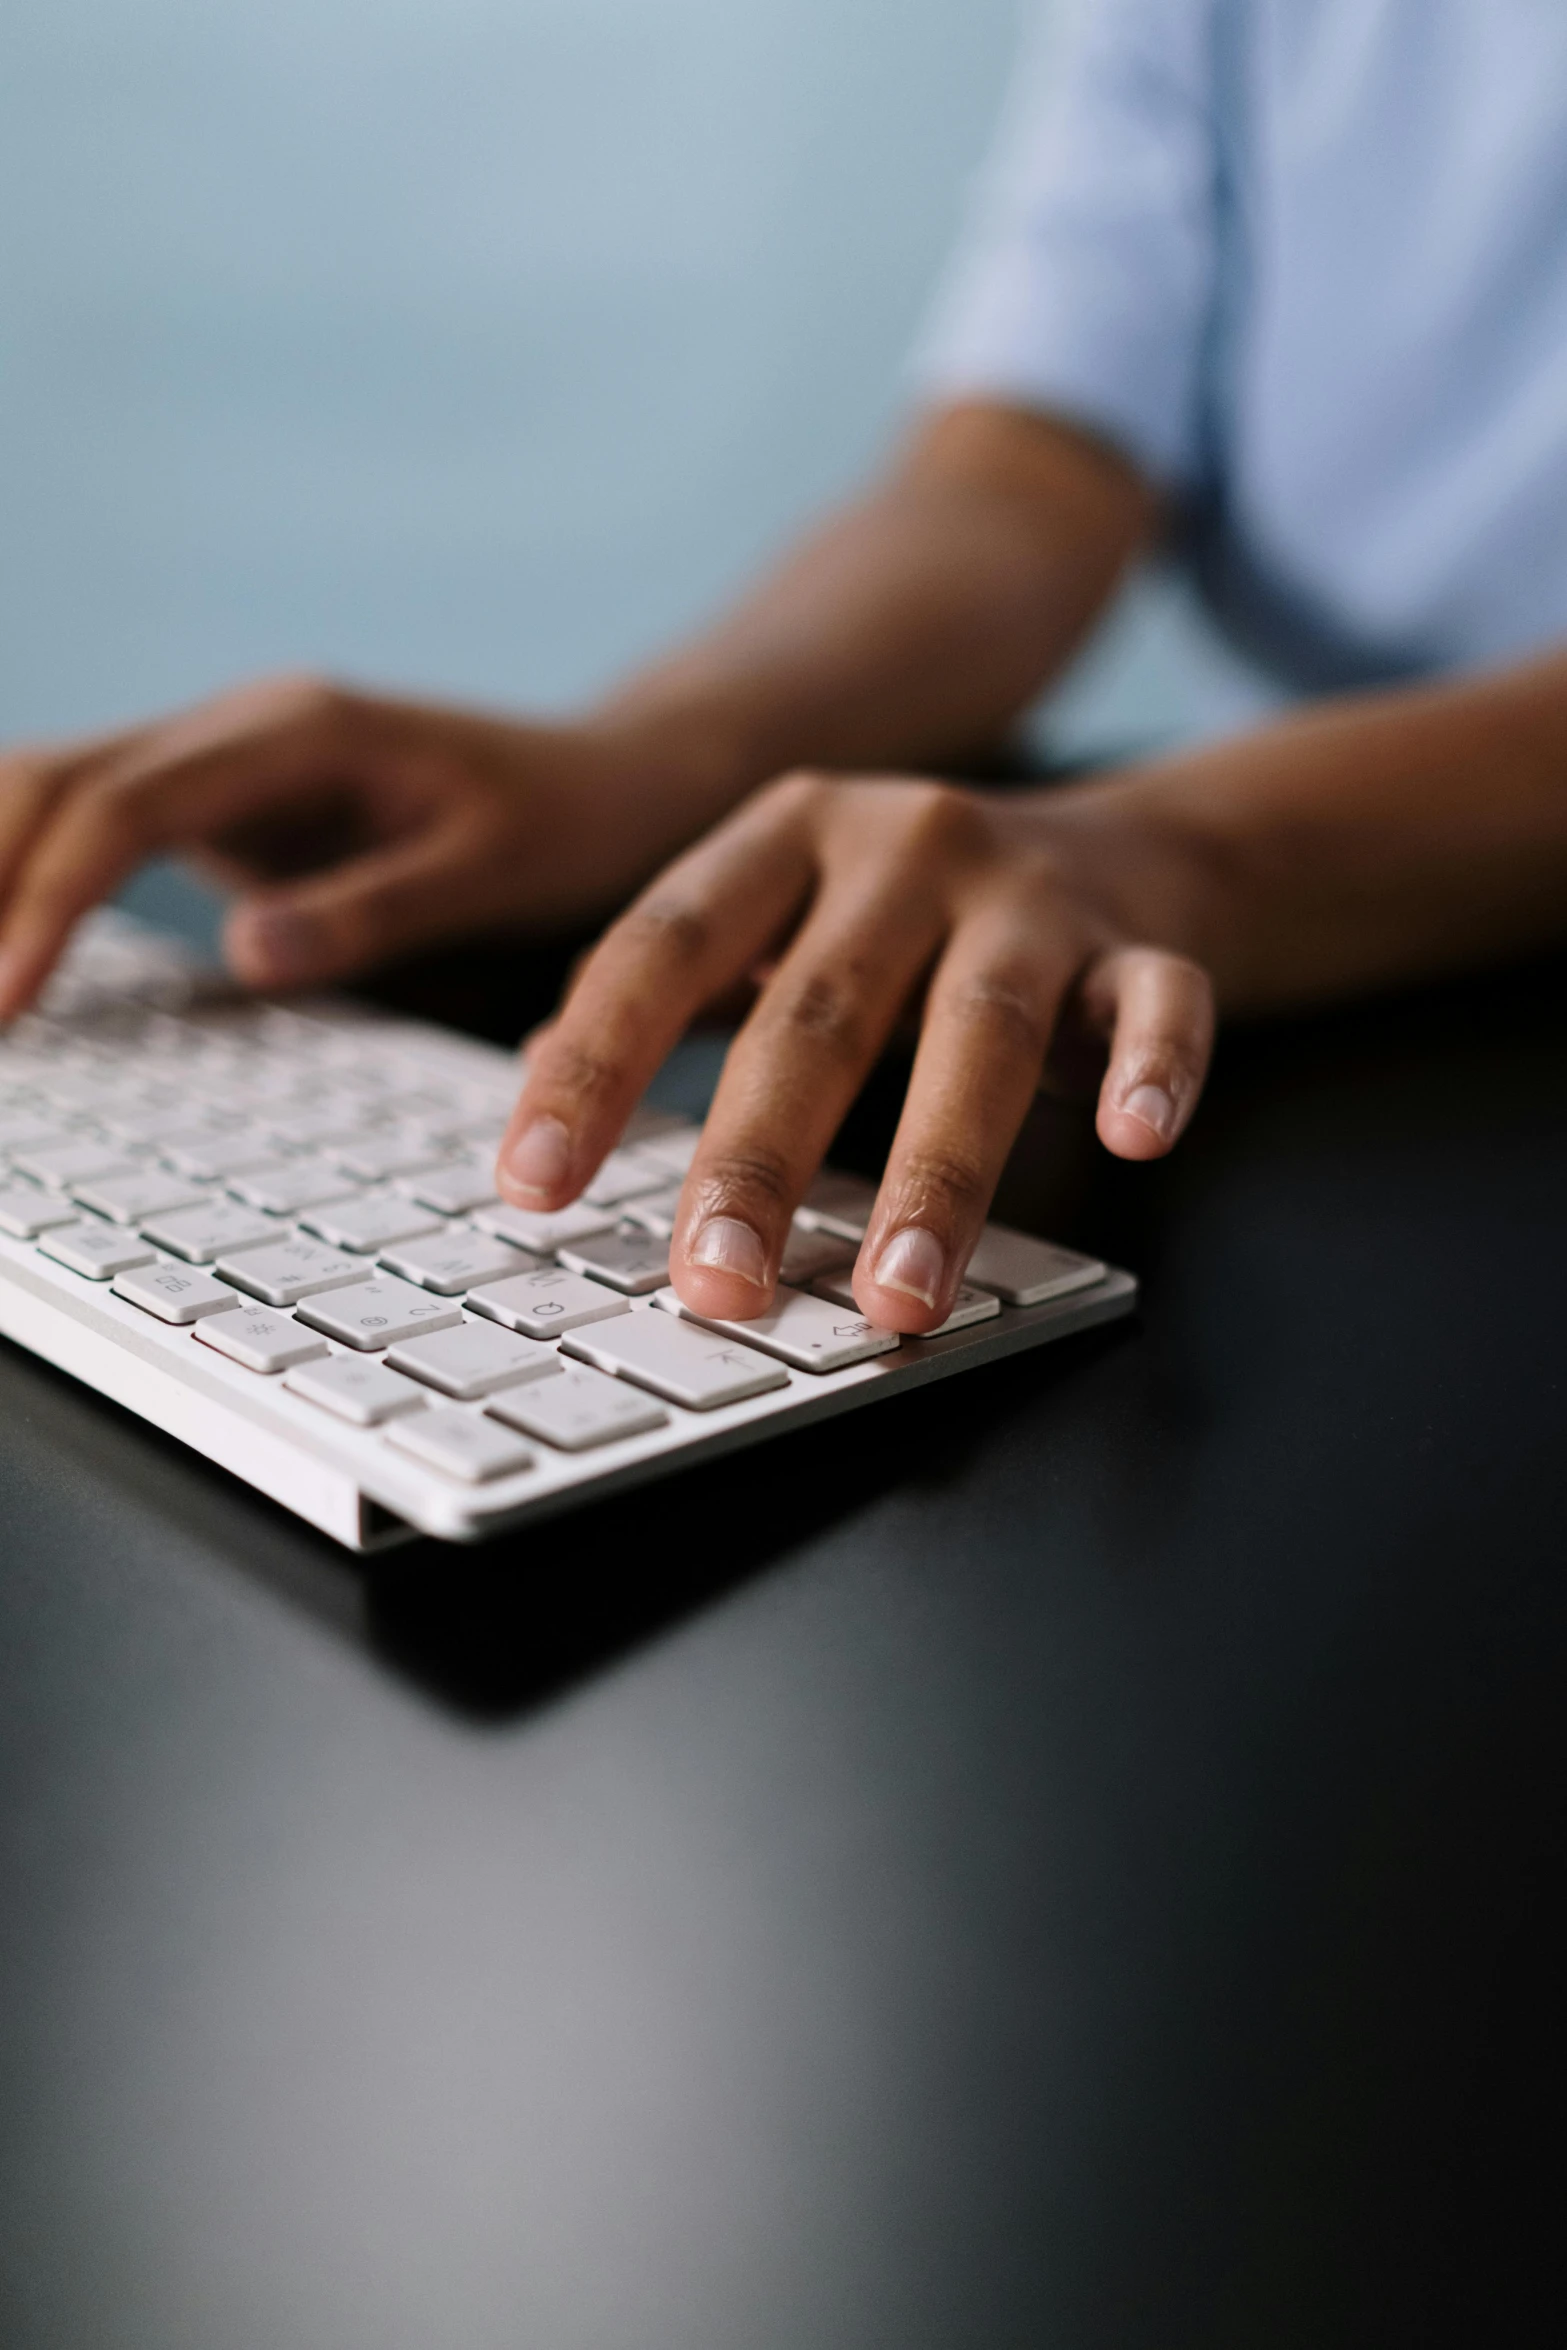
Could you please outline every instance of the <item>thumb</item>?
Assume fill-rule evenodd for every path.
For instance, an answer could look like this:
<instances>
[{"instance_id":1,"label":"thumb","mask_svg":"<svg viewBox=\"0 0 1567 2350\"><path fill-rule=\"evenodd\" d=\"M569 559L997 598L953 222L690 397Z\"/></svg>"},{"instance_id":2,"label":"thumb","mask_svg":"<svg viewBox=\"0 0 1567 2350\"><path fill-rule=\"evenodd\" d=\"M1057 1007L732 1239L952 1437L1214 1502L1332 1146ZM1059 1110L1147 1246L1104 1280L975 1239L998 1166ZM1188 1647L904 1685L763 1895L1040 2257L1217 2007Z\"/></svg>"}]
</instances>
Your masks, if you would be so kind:
<instances>
[{"instance_id":1,"label":"thumb","mask_svg":"<svg viewBox=\"0 0 1567 2350\"><path fill-rule=\"evenodd\" d=\"M474 838L471 827L450 827L352 859L303 883L246 896L232 910L225 925L224 950L229 967L243 984L254 987L294 987L341 978L452 932L477 916L494 883L493 859Z\"/></svg>"}]
</instances>

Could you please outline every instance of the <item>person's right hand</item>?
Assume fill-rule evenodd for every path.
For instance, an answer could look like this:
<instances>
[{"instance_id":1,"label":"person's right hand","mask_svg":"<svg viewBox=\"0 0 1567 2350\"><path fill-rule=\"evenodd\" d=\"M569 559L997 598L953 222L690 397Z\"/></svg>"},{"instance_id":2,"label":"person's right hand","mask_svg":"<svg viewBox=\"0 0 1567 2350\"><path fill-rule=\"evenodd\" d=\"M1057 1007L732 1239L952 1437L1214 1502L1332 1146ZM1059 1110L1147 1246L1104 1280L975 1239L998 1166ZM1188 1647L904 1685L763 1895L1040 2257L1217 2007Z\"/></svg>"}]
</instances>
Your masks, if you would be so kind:
<instances>
[{"instance_id":1,"label":"person's right hand","mask_svg":"<svg viewBox=\"0 0 1567 2350\"><path fill-rule=\"evenodd\" d=\"M258 988L322 984L462 931L512 925L557 929L611 911L709 814L626 733L607 727L533 725L383 699L308 678L249 685L173 717L94 740L0 754L0 1021L31 1003L80 918L151 856L183 853L239 895L226 923L225 953L237 977Z\"/></svg>"}]
</instances>

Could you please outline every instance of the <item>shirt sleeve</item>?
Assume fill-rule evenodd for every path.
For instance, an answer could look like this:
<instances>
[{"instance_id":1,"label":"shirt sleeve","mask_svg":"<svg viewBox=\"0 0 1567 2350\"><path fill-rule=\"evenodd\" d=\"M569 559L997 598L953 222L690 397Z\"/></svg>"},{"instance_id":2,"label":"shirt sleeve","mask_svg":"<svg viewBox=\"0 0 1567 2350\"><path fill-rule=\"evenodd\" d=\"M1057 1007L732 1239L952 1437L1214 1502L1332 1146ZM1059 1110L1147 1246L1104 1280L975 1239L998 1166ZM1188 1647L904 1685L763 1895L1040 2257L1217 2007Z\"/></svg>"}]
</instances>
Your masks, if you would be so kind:
<instances>
[{"instance_id":1,"label":"shirt sleeve","mask_svg":"<svg viewBox=\"0 0 1567 2350\"><path fill-rule=\"evenodd\" d=\"M1032 29L995 148L980 178L969 228L915 356L915 386L926 398L991 397L1064 415L1105 435L1162 484L1189 488L1202 471L1204 363L1215 291L1218 221L1213 0L1078 0L1058 28L1059 1Z\"/></svg>"}]
</instances>

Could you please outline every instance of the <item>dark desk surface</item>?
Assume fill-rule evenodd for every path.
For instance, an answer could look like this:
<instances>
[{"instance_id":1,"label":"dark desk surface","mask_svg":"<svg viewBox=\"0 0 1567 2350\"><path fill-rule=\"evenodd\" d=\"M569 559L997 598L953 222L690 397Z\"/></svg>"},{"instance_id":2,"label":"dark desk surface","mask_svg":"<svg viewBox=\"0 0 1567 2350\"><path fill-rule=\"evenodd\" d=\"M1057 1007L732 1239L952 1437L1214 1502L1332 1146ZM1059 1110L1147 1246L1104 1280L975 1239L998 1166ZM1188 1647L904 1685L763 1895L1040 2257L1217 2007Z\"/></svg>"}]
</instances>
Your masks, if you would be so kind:
<instances>
[{"instance_id":1,"label":"dark desk surface","mask_svg":"<svg viewBox=\"0 0 1567 2350\"><path fill-rule=\"evenodd\" d=\"M1551 970L1233 1041L1192 1142L1163 1170L1103 1172L1077 1228L1145 1274L1145 1320L687 1478L478 1558L424 1546L362 1572L278 1512L12 1348L0 1351L0 2016L0 2339L16 2350L1149 2350L1544 2342L1540 2310L1561 2182L1542 2059L1560 2033L1562 1940L1547 1899L1562 1853L1567 1479L1567 985Z\"/></svg>"}]
</instances>

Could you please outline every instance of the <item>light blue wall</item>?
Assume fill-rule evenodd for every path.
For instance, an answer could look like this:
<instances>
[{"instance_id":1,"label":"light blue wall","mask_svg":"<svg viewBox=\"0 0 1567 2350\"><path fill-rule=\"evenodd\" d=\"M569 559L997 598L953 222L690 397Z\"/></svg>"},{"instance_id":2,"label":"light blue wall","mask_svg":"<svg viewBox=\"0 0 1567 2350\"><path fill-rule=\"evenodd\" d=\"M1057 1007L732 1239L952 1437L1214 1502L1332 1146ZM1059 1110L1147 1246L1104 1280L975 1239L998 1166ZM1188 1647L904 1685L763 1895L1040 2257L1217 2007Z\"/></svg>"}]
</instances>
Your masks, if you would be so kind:
<instances>
[{"instance_id":1,"label":"light blue wall","mask_svg":"<svg viewBox=\"0 0 1567 2350\"><path fill-rule=\"evenodd\" d=\"M92 726L181 700L248 671L303 662L410 689L556 705L592 688L704 611L807 511L852 480L897 414L900 365L992 119L1013 47L1015 0L4 0L0 44L0 738ZM1183 654L1154 636L1094 704L1133 734L1179 716Z\"/></svg>"},{"instance_id":2,"label":"light blue wall","mask_svg":"<svg viewBox=\"0 0 1567 2350\"><path fill-rule=\"evenodd\" d=\"M0 28L0 732L73 727L168 702L259 666L307 662L456 694L559 699L590 687L700 612L804 510L851 479L894 411L897 368L996 102L1012 42L1013 0L5 0Z\"/></svg>"}]
</instances>

